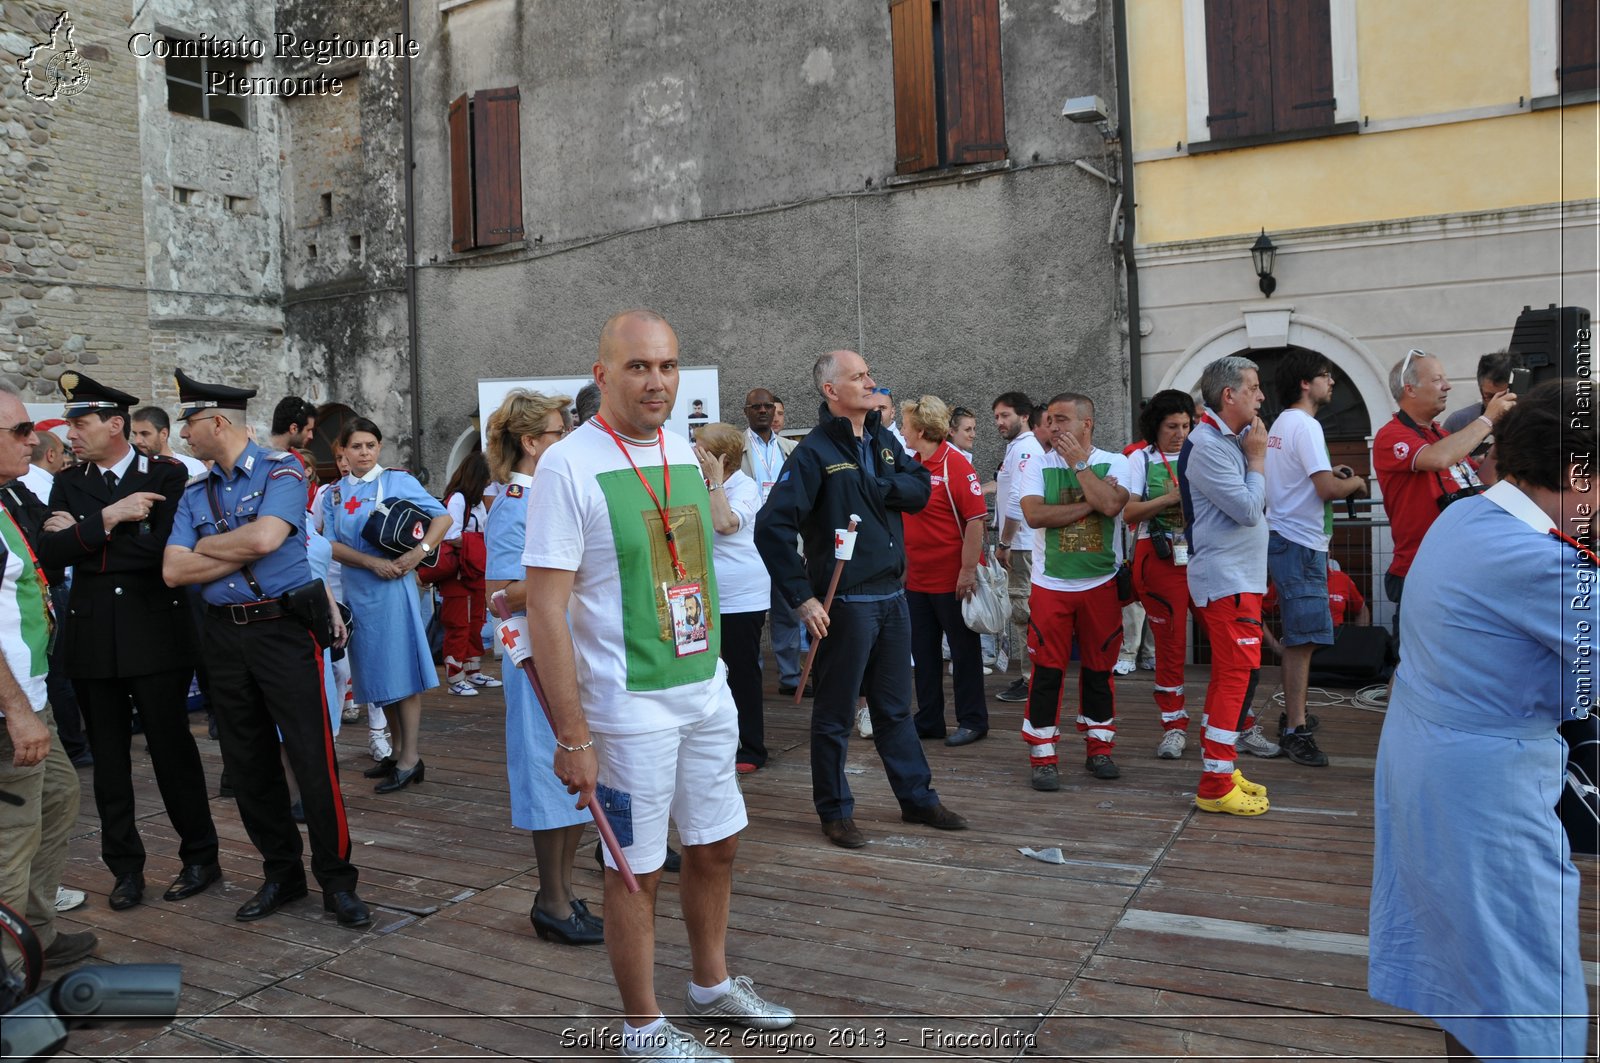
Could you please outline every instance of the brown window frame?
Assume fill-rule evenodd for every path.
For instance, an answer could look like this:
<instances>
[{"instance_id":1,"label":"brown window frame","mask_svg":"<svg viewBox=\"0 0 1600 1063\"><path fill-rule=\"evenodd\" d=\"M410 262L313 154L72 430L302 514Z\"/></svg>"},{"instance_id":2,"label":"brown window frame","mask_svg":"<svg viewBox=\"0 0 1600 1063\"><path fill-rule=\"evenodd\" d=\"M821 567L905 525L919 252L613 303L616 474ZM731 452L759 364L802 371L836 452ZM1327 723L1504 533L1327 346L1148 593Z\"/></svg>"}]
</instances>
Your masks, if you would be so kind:
<instances>
[{"instance_id":1,"label":"brown window frame","mask_svg":"<svg viewBox=\"0 0 1600 1063\"><path fill-rule=\"evenodd\" d=\"M522 214L520 154L520 91L516 86L465 93L450 102L448 111L451 205L451 251L462 252L520 242L524 237Z\"/></svg>"},{"instance_id":2,"label":"brown window frame","mask_svg":"<svg viewBox=\"0 0 1600 1063\"><path fill-rule=\"evenodd\" d=\"M1341 131L1335 120L1337 102L1333 92L1332 27L1329 0L1204 0L1208 103L1205 121L1211 141L1257 140L1261 138L1295 139Z\"/></svg>"},{"instance_id":3,"label":"brown window frame","mask_svg":"<svg viewBox=\"0 0 1600 1063\"><path fill-rule=\"evenodd\" d=\"M889 0L896 136L896 174L906 174L1006 160L1007 156L999 0Z\"/></svg>"},{"instance_id":4,"label":"brown window frame","mask_svg":"<svg viewBox=\"0 0 1600 1063\"><path fill-rule=\"evenodd\" d=\"M1600 88L1600 58L1597 54L1597 24L1600 20L1600 4L1595 0L1559 0L1559 64L1557 72L1558 93L1563 96L1572 93L1590 91Z\"/></svg>"}]
</instances>

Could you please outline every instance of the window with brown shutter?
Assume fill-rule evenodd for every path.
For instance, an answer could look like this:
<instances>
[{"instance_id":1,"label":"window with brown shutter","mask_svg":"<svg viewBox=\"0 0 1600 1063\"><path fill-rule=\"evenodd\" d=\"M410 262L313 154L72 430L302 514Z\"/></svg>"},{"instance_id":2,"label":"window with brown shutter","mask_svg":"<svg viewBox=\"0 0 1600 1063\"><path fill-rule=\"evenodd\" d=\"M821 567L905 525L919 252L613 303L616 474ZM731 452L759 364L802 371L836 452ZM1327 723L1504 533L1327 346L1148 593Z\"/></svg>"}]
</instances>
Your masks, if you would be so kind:
<instances>
[{"instance_id":1,"label":"window with brown shutter","mask_svg":"<svg viewBox=\"0 0 1600 1063\"><path fill-rule=\"evenodd\" d=\"M487 89L455 98L449 108L452 250L458 252L522 240L523 235L520 170L520 93L518 88Z\"/></svg>"},{"instance_id":2,"label":"window with brown shutter","mask_svg":"<svg viewBox=\"0 0 1600 1063\"><path fill-rule=\"evenodd\" d=\"M1600 4L1595 0L1562 0L1560 7L1560 39L1561 55L1558 80L1562 94L1596 89L1600 84L1597 74L1597 40L1600 36Z\"/></svg>"},{"instance_id":3,"label":"window with brown shutter","mask_svg":"<svg viewBox=\"0 0 1600 1063\"><path fill-rule=\"evenodd\" d=\"M999 11L999 0L889 0L896 126L896 172L901 174L1006 159Z\"/></svg>"},{"instance_id":4,"label":"window with brown shutter","mask_svg":"<svg viewBox=\"0 0 1600 1063\"><path fill-rule=\"evenodd\" d=\"M1208 92L1207 125L1212 139L1218 140L1333 126L1335 109L1329 0L1205 0L1205 24Z\"/></svg>"}]
</instances>

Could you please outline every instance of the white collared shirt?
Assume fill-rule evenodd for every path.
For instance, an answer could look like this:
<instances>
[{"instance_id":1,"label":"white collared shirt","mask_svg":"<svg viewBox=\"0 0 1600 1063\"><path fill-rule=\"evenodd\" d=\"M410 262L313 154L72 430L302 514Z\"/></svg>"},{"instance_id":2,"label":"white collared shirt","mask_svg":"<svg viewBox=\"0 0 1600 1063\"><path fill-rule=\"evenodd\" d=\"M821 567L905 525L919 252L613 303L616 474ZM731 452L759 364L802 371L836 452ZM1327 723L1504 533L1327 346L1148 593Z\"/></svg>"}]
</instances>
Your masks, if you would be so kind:
<instances>
[{"instance_id":1,"label":"white collared shirt","mask_svg":"<svg viewBox=\"0 0 1600 1063\"><path fill-rule=\"evenodd\" d=\"M125 479L127 472L136 456L140 456L135 448L131 446L120 460L110 467L100 463L96 463L103 479L105 471L112 471L115 475L119 484Z\"/></svg>"}]
</instances>

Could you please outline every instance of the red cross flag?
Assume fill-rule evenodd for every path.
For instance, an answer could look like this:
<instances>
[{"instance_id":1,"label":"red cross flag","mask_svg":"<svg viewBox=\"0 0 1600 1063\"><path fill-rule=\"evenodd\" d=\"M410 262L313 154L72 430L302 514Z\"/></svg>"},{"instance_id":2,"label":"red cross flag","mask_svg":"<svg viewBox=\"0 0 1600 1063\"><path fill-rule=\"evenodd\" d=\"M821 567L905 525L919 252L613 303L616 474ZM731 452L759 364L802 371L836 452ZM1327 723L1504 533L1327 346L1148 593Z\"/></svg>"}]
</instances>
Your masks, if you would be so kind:
<instances>
[{"instance_id":1,"label":"red cross flag","mask_svg":"<svg viewBox=\"0 0 1600 1063\"><path fill-rule=\"evenodd\" d=\"M859 516L852 514L850 520L851 526L848 528L836 529L834 540L834 555L837 560L849 561L852 557L854 547L858 533L854 529L860 520Z\"/></svg>"}]
</instances>

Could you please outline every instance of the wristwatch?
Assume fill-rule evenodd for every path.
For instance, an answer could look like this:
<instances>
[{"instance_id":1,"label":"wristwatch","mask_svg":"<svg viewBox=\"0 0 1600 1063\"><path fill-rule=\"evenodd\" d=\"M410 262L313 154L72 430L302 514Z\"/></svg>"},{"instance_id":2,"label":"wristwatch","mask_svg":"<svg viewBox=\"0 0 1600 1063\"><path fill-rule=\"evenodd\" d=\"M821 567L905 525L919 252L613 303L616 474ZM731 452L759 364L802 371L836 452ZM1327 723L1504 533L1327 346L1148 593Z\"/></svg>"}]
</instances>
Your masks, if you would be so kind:
<instances>
[{"instance_id":1,"label":"wristwatch","mask_svg":"<svg viewBox=\"0 0 1600 1063\"><path fill-rule=\"evenodd\" d=\"M1090 467L1090 463L1087 459L1076 462L1073 466L1073 471L1080 473L1086 470Z\"/></svg>"}]
</instances>

